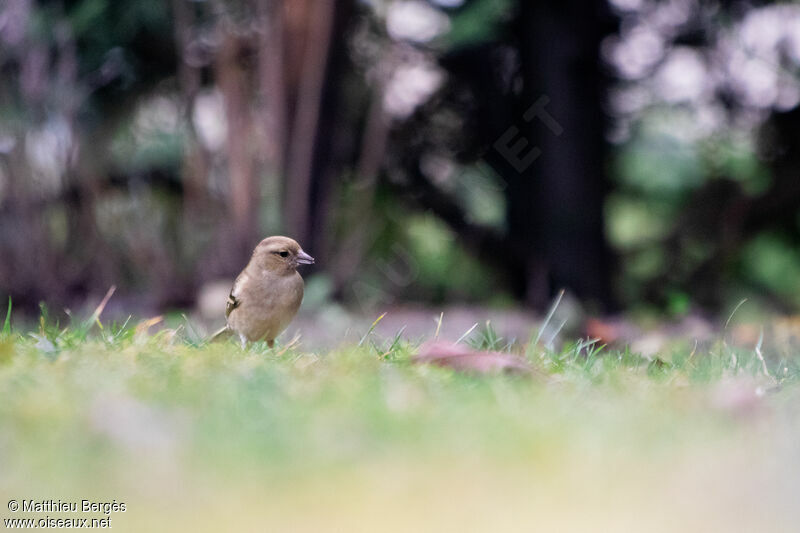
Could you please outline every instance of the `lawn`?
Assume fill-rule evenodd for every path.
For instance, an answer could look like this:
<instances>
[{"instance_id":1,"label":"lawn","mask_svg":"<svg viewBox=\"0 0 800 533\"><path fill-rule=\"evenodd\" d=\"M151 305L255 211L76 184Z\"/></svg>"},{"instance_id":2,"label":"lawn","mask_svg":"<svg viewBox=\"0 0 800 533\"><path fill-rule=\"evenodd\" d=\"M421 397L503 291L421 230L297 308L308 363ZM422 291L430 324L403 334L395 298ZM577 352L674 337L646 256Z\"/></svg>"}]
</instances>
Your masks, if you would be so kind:
<instances>
[{"instance_id":1,"label":"lawn","mask_svg":"<svg viewBox=\"0 0 800 533\"><path fill-rule=\"evenodd\" d=\"M244 350L234 344L202 344L180 329L149 333L145 325L116 326L91 320L62 329L45 323L35 332L4 330L0 344L0 518L111 517L110 527L123 531L798 531L800 485L799 360L730 346L724 339L701 350L680 342L669 352L652 359L586 342L567 343L555 351L536 344L506 346L489 331L475 331L462 341L477 348L502 349L528 357L534 372L511 375L472 375L412 362L419 340L383 339L367 332L362 341L311 353L299 343L270 350L259 343ZM125 502L125 511L77 513L8 511L6 501Z\"/></svg>"}]
</instances>

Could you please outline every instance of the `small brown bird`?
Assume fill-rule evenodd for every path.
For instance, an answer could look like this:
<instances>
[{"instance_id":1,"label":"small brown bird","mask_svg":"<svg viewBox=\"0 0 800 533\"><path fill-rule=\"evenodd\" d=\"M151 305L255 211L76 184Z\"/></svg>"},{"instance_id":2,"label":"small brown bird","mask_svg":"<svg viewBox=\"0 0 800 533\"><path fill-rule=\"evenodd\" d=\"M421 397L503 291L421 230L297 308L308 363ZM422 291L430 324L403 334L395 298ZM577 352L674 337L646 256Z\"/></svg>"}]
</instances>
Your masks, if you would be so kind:
<instances>
[{"instance_id":1,"label":"small brown bird","mask_svg":"<svg viewBox=\"0 0 800 533\"><path fill-rule=\"evenodd\" d=\"M272 236L261 241L256 247L248 264L236 279L227 301L226 310L227 326L213 336L212 341L235 333L239 338L243 346L248 342L266 340L269 347L273 347L275 338L287 327L297 312L302 301L304 290L304 281L295 268L301 264L314 264L314 258L304 252L298 243L291 238L280 236Z\"/></svg>"}]
</instances>

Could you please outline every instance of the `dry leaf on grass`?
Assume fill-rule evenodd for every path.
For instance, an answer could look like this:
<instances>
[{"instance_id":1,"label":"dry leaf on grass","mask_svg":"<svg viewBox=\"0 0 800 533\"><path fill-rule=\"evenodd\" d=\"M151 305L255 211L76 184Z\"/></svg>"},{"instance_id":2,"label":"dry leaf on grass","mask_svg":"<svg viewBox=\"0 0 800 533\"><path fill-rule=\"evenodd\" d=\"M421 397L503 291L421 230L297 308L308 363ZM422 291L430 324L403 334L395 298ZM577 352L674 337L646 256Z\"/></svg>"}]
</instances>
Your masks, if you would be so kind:
<instances>
[{"instance_id":1,"label":"dry leaf on grass","mask_svg":"<svg viewBox=\"0 0 800 533\"><path fill-rule=\"evenodd\" d=\"M777 389L755 379L740 378L722 381L711 390L710 403L715 408L738 417L745 417L757 414L765 408L764 397L767 393Z\"/></svg>"},{"instance_id":2,"label":"dry leaf on grass","mask_svg":"<svg viewBox=\"0 0 800 533\"><path fill-rule=\"evenodd\" d=\"M611 345L619 341L622 336L622 329L619 324L610 320L606 320L591 317L587 319L584 326L585 336L590 339L597 339L600 344Z\"/></svg>"},{"instance_id":3,"label":"dry leaf on grass","mask_svg":"<svg viewBox=\"0 0 800 533\"><path fill-rule=\"evenodd\" d=\"M418 354L412 358L412 362L419 364L430 364L454 369L459 371L485 374L505 372L516 373L529 373L532 369L524 358L512 354L490 351L477 351L467 346L445 342L428 342L421 347Z\"/></svg>"},{"instance_id":4,"label":"dry leaf on grass","mask_svg":"<svg viewBox=\"0 0 800 533\"><path fill-rule=\"evenodd\" d=\"M142 335L146 334L151 327L158 324L162 322L164 318L163 316L157 316L141 321L135 328L135 335Z\"/></svg>"}]
</instances>

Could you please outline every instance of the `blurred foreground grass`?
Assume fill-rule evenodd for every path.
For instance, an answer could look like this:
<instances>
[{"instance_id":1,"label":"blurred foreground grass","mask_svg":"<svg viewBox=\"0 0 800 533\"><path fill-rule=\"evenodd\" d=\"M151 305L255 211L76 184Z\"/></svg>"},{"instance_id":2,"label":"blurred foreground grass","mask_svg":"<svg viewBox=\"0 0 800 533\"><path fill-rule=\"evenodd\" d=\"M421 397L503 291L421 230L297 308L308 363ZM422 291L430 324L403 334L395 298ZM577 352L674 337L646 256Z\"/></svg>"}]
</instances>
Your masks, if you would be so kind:
<instances>
[{"instance_id":1,"label":"blurred foreground grass","mask_svg":"<svg viewBox=\"0 0 800 533\"><path fill-rule=\"evenodd\" d=\"M259 344L245 351L232 344L192 345L170 330L150 336L144 328L95 326L90 322L69 330L42 325L41 331L26 336L6 330L0 337L0 518L67 517L71 514L8 512L8 499L125 501L127 512L111 514L113 529L123 531L601 531L798 531L800 456L798 360L767 361L768 377L756 352L736 351L721 342L703 354L686 347L653 362L625 352L601 351L583 342L555 351L531 347L526 353L540 373L520 376L471 376L409 363L416 348L399 338L309 354L300 347L269 350ZM496 341L484 333L472 342L485 344Z\"/></svg>"}]
</instances>

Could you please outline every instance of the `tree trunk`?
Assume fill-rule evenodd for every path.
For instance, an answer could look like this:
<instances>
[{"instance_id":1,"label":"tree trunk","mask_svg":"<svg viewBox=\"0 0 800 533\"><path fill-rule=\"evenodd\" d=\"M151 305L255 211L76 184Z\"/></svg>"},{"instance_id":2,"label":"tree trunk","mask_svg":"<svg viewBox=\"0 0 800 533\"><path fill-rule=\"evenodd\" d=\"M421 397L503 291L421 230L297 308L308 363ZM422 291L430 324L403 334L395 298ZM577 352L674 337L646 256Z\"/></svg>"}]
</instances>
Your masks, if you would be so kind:
<instances>
[{"instance_id":1,"label":"tree trunk","mask_svg":"<svg viewBox=\"0 0 800 533\"><path fill-rule=\"evenodd\" d=\"M216 78L224 98L227 121L227 160L230 184L230 212L235 238L233 255L245 259L257 235L259 189L255 174L254 152L252 148L251 91L247 72L242 64L244 49L244 44L233 29L228 27L223 30L222 41L216 62Z\"/></svg>"},{"instance_id":2,"label":"tree trunk","mask_svg":"<svg viewBox=\"0 0 800 533\"><path fill-rule=\"evenodd\" d=\"M210 164L210 156L200 141L194 123L193 115L197 96L201 88L201 70L187 58L187 51L192 41L195 23L194 3L187 0L173 0L172 5L174 18L178 79L181 92L182 117L187 129L187 139L184 151L182 174L185 192L184 205L187 215L191 216L206 208L207 192L207 177Z\"/></svg>"},{"instance_id":3,"label":"tree trunk","mask_svg":"<svg viewBox=\"0 0 800 533\"><path fill-rule=\"evenodd\" d=\"M542 309L554 293L562 287L573 291L581 298L607 307L612 304L610 285L610 253L605 241L603 210L606 188L606 119L602 110L607 85L600 56L601 41L608 32L611 20L605 0L532 2L520 0L518 28L523 89L518 111L519 123L498 140L494 148L503 154L514 171L507 173L507 217L510 237L522 247L525 260L518 273L520 286L529 304Z\"/></svg>"},{"instance_id":4,"label":"tree trunk","mask_svg":"<svg viewBox=\"0 0 800 533\"><path fill-rule=\"evenodd\" d=\"M306 28L304 58L297 95L287 166L286 196L285 201L286 210L285 217L289 233L301 242L308 242L311 238L311 204L310 200L313 180L319 175L314 176L314 159L320 135L319 127L322 104L336 5L335 0L320 0L308 6L310 20Z\"/></svg>"},{"instance_id":5,"label":"tree trunk","mask_svg":"<svg viewBox=\"0 0 800 533\"><path fill-rule=\"evenodd\" d=\"M280 0L259 2L258 12L262 27L262 31L259 43L259 69L261 100L261 117L264 134L265 153L264 157L267 163L267 169L276 179L282 176L285 171L285 160L287 148L287 125L288 105L286 81L284 13Z\"/></svg>"}]
</instances>

